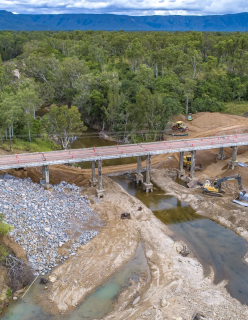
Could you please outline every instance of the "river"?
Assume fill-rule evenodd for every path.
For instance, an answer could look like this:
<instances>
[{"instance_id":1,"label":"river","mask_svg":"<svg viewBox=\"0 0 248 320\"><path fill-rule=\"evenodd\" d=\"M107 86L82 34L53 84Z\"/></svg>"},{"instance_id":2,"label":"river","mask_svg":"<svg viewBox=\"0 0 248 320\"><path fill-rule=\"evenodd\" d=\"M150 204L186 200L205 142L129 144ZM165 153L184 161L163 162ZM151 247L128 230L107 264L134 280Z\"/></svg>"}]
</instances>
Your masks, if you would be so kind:
<instances>
[{"instance_id":1,"label":"river","mask_svg":"<svg viewBox=\"0 0 248 320\"><path fill-rule=\"evenodd\" d=\"M210 271L210 267L212 267L215 275L214 280L216 284L225 279L228 281L227 289L233 297L246 304L248 303L248 266L244 259L246 253L248 248L247 242L232 231L211 220L199 215L189 206L185 202L180 202L177 198L165 195L164 191L154 185L154 192L148 194L144 192L140 186L136 186L133 180L133 175L130 174L111 178L116 182L120 184L125 190L143 202L147 207L151 209L156 217L169 226L173 233L173 240L183 240L188 246L195 256L203 264L206 276ZM127 286L130 277L136 282L140 275L146 273L149 281L149 270L142 245L143 244L139 244L134 258L126 264L114 275L99 288L87 297L70 316L64 316L54 317L43 312L39 306L33 299L40 287L37 281L25 298L11 305L2 316L1 319L6 320L30 320L34 319L45 320L52 320L63 319L67 320L90 319L100 319L105 315L113 310L114 302L119 293ZM94 130L92 135L85 138L78 137L73 143L71 148L77 148L99 146L114 145L114 142L101 139L95 135ZM136 158L126 158L106 161L105 165L115 165L136 162ZM100 308L94 308L97 304Z\"/></svg>"}]
</instances>

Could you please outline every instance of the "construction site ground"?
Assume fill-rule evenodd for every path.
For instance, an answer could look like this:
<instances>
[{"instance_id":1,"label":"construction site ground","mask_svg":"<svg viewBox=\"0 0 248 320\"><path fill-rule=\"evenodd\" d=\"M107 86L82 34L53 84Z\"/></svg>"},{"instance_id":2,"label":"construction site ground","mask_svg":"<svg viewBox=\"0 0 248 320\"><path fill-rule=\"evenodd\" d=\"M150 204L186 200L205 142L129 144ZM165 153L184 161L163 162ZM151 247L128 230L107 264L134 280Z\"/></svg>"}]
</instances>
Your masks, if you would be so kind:
<instances>
[{"instance_id":1,"label":"construction site ground","mask_svg":"<svg viewBox=\"0 0 248 320\"><path fill-rule=\"evenodd\" d=\"M92 175L90 170L58 165L50 167L50 182L54 184L64 181L84 187L83 193L88 195L91 200L92 206L102 219L107 223L98 235L87 244L79 249L77 255L70 258L52 271L53 282L48 284L48 290L42 290L36 298L38 303L42 305L46 311L53 314L70 312L91 292L112 275L135 254L138 243L143 242L151 274L151 279L149 283L140 281L122 292L115 304L115 310L104 319L181 319L190 320L195 311L199 311L209 319L248 319L248 308L231 297L225 288L225 282L213 285L213 272L205 278L202 266L193 256L182 258L176 251L172 250L173 242L170 229L154 216L152 212L142 203L137 199L131 196L122 188L110 179L107 175L135 171L136 164L103 168L104 179L103 180L106 196L100 204L95 201L95 189L88 186L88 181ZM248 224L247 210L232 203L232 199L237 195L238 191L237 181L225 183L222 188L227 192L220 198L203 195L200 188L188 189L176 183L173 179L178 168L179 154L169 154L152 157L152 181L167 193L189 204L200 214L210 218L233 230L248 241L248 234L247 230ZM189 138L247 132L248 126L248 119L242 117L222 114L201 113L193 116L195 120L186 123L189 127ZM203 183L205 180L237 173L241 174L243 186L248 190L248 168L237 167L233 170L228 169L227 165L232 153L232 148L223 150L226 156L225 160L216 160L216 154L219 150L208 150L196 152L196 164L202 164L202 170L196 172L196 178ZM41 168L28 168L26 172L11 170L7 172L21 178L30 177L35 182L39 183L41 176ZM238 148L238 161L248 164L248 146ZM124 212L131 212L132 220L121 220L120 215ZM138 294L140 299L137 303L133 304ZM182 115L175 120L185 120ZM143 210L137 210L141 205Z\"/></svg>"}]
</instances>

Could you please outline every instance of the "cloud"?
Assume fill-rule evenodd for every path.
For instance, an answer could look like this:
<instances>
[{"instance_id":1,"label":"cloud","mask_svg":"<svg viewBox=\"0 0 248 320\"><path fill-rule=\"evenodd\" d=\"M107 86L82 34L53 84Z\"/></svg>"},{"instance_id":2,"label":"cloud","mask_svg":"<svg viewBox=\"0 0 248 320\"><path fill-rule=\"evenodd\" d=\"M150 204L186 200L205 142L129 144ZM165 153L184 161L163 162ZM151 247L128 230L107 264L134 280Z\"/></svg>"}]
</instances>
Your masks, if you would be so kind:
<instances>
[{"instance_id":1,"label":"cloud","mask_svg":"<svg viewBox=\"0 0 248 320\"><path fill-rule=\"evenodd\" d=\"M0 0L0 10L5 10L17 13L31 13L35 14L54 13L110 13L117 14L140 15L150 15L159 14L163 15L180 14L194 15L222 14L244 12L248 12L248 4L247 0L204 0L206 1L198 0L118 0L40 0Z\"/></svg>"}]
</instances>

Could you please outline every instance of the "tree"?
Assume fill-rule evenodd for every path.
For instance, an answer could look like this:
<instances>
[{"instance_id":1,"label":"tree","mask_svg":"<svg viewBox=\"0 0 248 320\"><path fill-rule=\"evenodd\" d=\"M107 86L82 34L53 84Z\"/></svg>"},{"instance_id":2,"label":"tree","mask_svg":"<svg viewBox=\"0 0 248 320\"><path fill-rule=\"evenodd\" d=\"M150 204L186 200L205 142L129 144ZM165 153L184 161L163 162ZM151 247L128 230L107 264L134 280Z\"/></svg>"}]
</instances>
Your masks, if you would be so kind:
<instances>
[{"instance_id":1,"label":"tree","mask_svg":"<svg viewBox=\"0 0 248 320\"><path fill-rule=\"evenodd\" d=\"M196 86L196 82L194 80L187 78L186 77L184 84L181 84L181 88L183 95L183 97L186 102L186 115L188 115L189 103L194 97L194 93Z\"/></svg>"},{"instance_id":2,"label":"tree","mask_svg":"<svg viewBox=\"0 0 248 320\"><path fill-rule=\"evenodd\" d=\"M72 137L73 137L81 131L87 129L83 125L83 121L81 121L81 116L77 108L73 105L69 110L68 106L59 107L55 105L50 109L50 112L41 119L43 125L47 133L52 135L56 139L58 140L62 148L66 149Z\"/></svg>"},{"instance_id":3,"label":"tree","mask_svg":"<svg viewBox=\"0 0 248 320\"><path fill-rule=\"evenodd\" d=\"M10 151L11 149L11 144L12 138L14 134L13 129L14 123L18 121L22 114L22 110L17 97L13 92L7 93L6 92L2 94L2 101L0 104L0 109L3 126L6 130L6 138L7 136L7 132L9 133L10 145Z\"/></svg>"}]
</instances>

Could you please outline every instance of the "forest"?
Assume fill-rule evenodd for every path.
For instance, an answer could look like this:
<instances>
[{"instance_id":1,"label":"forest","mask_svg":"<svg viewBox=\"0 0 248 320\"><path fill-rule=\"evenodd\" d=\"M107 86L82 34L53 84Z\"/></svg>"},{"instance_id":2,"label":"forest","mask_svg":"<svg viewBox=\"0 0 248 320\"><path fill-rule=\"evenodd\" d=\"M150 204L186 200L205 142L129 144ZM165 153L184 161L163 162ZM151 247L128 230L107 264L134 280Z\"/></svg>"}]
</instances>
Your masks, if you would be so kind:
<instances>
[{"instance_id":1,"label":"forest","mask_svg":"<svg viewBox=\"0 0 248 320\"><path fill-rule=\"evenodd\" d=\"M137 132L144 131L151 134L147 139L156 139L158 133L163 131L174 115L181 113L185 114L205 111L216 112L225 111L225 103L232 102L243 103L248 100L248 33L194 32L128 32L121 31L111 32L100 31L38 32L21 32L1 31L0 36L0 131L1 141L19 138L30 142L41 134L51 137L66 134L60 145L64 148L72 136L84 130L86 126L121 134L124 142L135 142ZM44 117L35 114L40 108L53 106Z\"/></svg>"}]
</instances>

